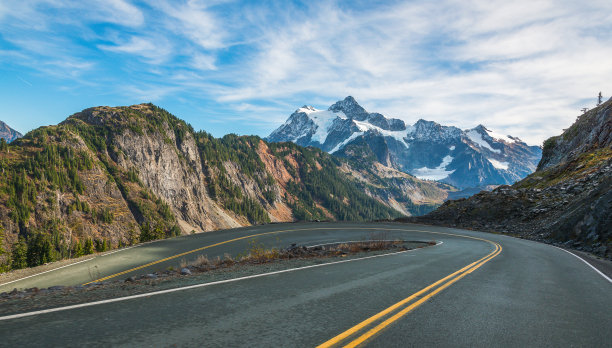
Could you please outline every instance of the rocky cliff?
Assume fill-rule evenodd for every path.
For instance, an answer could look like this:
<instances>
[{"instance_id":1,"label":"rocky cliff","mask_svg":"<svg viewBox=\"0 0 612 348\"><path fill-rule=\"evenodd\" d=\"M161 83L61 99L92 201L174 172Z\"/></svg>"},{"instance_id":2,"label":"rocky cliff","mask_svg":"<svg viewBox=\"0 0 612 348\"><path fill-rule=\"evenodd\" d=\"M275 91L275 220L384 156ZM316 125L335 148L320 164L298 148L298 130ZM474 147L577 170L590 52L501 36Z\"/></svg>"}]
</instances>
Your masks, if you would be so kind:
<instances>
[{"instance_id":1,"label":"rocky cliff","mask_svg":"<svg viewBox=\"0 0 612 348\"><path fill-rule=\"evenodd\" d=\"M305 148L292 144L269 144L257 137L226 136L220 139L203 132L195 132L192 127L151 103L126 107L94 107L75 114L56 126L42 127L0 149L0 268L4 270L37 265L54 260L72 257L149 240L189 233L278 221L313 220L368 220L393 218L409 212L410 205L406 202L387 203L384 186L374 176L366 178L348 161L336 158L314 148ZM390 194L402 201L405 197L403 191ZM408 192L417 192L419 187L409 187Z\"/></svg>"},{"instance_id":2,"label":"rocky cliff","mask_svg":"<svg viewBox=\"0 0 612 348\"><path fill-rule=\"evenodd\" d=\"M612 257L612 99L582 115L561 135L548 139L544 144L543 157L538 166L538 170L526 178L511 186L502 186L490 192L484 192L467 199L446 202L443 206L426 216L410 219L414 221L509 233L523 237L555 243L595 253L602 256Z\"/></svg>"},{"instance_id":3,"label":"rocky cliff","mask_svg":"<svg viewBox=\"0 0 612 348\"><path fill-rule=\"evenodd\" d=\"M18 132L10 127L5 123L2 121L0 121L0 138L3 138L8 143L12 142L14 140L22 137L22 134Z\"/></svg>"}]
</instances>

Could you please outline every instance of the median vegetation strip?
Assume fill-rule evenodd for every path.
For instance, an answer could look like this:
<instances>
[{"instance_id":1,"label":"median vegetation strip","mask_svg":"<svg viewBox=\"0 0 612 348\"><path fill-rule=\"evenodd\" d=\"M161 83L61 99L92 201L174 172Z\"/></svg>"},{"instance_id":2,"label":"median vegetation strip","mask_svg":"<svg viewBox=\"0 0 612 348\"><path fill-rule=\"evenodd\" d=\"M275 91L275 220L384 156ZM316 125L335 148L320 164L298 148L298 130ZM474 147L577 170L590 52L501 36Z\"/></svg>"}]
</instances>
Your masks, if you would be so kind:
<instances>
[{"instance_id":1,"label":"median vegetation strip","mask_svg":"<svg viewBox=\"0 0 612 348\"><path fill-rule=\"evenodd\" d=\"M275 272L348 260L355 260L366 257L386 255L437 244L433 242L415 242L396 240L381 240L377 239L337 243L309 247L305 246L292 245L284 249L268 248L255 240L251 242L248 249L240 255L232 256L227 254L223 257L209 258L205 255L200 255L192 261L181 260L175 267L171 267L163 272L152 273L120 280L90 284L85 286L67 287L60 286L43 289L35 288L0 294L0 315L7 315L104 300L157 291L209 283Z\"/></svg>"}]
</instances>

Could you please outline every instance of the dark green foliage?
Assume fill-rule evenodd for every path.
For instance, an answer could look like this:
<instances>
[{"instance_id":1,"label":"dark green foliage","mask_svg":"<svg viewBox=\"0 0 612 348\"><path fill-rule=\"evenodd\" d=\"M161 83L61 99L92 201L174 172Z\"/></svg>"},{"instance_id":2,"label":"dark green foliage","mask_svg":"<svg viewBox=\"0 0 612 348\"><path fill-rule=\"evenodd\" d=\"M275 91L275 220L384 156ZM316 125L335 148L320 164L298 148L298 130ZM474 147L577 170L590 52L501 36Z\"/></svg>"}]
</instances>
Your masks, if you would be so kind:
<instances>
[{"instance_id":1,"label":"dark green foliage","mask_svg":"<svg viewBox=\"0 0 612 348\"><path fill-rule=\"evenodd\" d=\"M85 242L83 253L86 255L93 254L94 252L94 247L93 242L91 238L88 238Z\"/></svg>"},{"instance_id":2,"label":"dark green foliage","mask_svg":"<svg viewBox=\"0 0 612 348\"><path fill-rule=\"evenodd\" d=\"M84 250L82 245L80 241L77 241L75 244L74 248L73 246L73 256L76 257L80 257L84 255Z\"/></svg>"},{"instance_id":3,"label":"dark green foliage","mask_svg":"<svg viewBox=\"0 0 612 348\"><path fill-rule=\"evenodd\" d=\"M139 179L136 169L130 169L127 173L127 180L131 182L138 183L140 182Z\"/></svg>"},{"instance_id":4,"label":"dark green foliage","mask_svg":"<svg viewBox=\"0 0 612 348\"><path fill-rule=\"evenodd\" d=\"M74 150L70 148L57 145L44 144L41 151L36 152L30 156L26 156L23 161L3 168L10 170L3 189L8 195L7 205L10 211L10 215L14 222L21 225L26 224L35 205L38 192L47 189L53 190L57 189L63 192L69 191L80 194L84 193L84 186L78 174L79 170L85 170L93 168L93 163L89 155L84 152ZM28 139L34 143L43 141L29 134ZM47 133L42 129L32 132L46 137Z\"/></svg>"},{"instance_id":5,"label":"dark green foliage","mask_svg":"<svg viewBox=\"0 0 612 348\"><path fill-rule=\"evenodd\" d=\"M231 198L226 202L224 204L224 208L232 211L239 215L246 216L248 220L251 224L262 223L269 223L270 219L268 214L263 208L260 203L253 200L247 197L243 197L240 201Z\"/></svg>"},{"instance_id":6,"label":"dark green foliage","mask_svg":"<svg viewBox=\"0 0 612 348\"><path fill-rule=\"evenodd\" d=\"M28 266L27 259L27 245L22 237L20 237L17 243L13 245L12 256L11 269L20 269L24 268Z\"/></svg>"},{"instance_id":7,"label":"dark green foliage","mask_svg":"<svg viewBox=\"0 0 612 348\"><path fill-rule=\"evenodd\" d=\"M276 196L275 192L272 190L264 190L263 193L264 197L268 203L273 204L275 200Z\"/></svg>"},{"instance_id":8,"label":"dark green foliage","mask_svg":"<svg viewBox=\"0 0 612 348\"><path fill-rule=\"evenodd\" d=\"M178 236L182 233L180 229L177 224L173 226L169 230L165 230L163 225L159 224L154 226L150 226L149 224L143 224L140 228L141 231L140 236L140 242L145 242L153 240L168 238Z\"/></svg>"},{"instance_id":9,"label":"dark green foliage","mask_svg":"<svg viewBox=\"0 0 612 348\"><path fill-rule=\"evenodd\" d=\"M55 251L51 241L49 235L41 233L36 233L28 237L27 246L27 265L30 267L41 265L50 262L55 261Z\"/></svg>"},{"instance_id":10,"label":"dark green foliage","mask_svg":"<svg viewBox=\"0 0 612 348\"><path fill-rule=\"evenodd\" d=\"M79 195L77 195L74 202L68 207L68 215L70 215L73 211L77 211L81 212L88 213L92 210L88 203L86 202L81 202L78 196Z\"/></svg>"},{"instance_id":11,"label":"dark green foliage","mask_svg":"<svg viewBox=\"0 0 612 348\"><path fill-rule=\"evenodd\" d=\"M34 184L27 175L25 169L23 169L19 172L13 172L10 174L10 178L4 189L8 194L9 198L8 199L7 205L10 210L10 215L15 223L23 225L29 220L31 211L37 196L37 191Z\"/></svg>"},{"instance_id":12,"label":"dark green foliage","mask_svg":"<svg viewBox=\"0 0 612 348\"><path fill-rule=\"evenodd\" d=\"M255 172L265 173L265 166L255 150L261 140L258 136L244 136L240 137L234 134L230 134L218 139L205 132L201 131L194 134L201 154L202 161L204 167L215 167L224 173L225 169L222 164L225 162L230 161L238 165L240 172L252 178Z\"/></svg>"},{"instance_id":13,"label":"dark green foliage","mask_svg":"<svg viewBox=\"0 0 612 348\"><path fill-rule=\"evenodd\" d=\"M104 252L110 250L111 250L111 245L109 240L105 239L99 240L100 239L95 239L94 242L95 250L98 252Z\"/></svg>"},{"instance_id":14,"label":"dark green foliage","mask_svg":"<svg viewBox=\"0 0 612 348\"><path fill-rule=\"evenodd\" d=\"M107 223L112 223L114 217L112 211L108 208L105 207L100 210L97 211L97 220L98 222Z\"/></svg>"},{"instance_id":15,"label":"dark green foliage","mask_svg":"<svg viewBox=\"0 0 612 348\"><path fill-rule=\"evenodd\" d=\"M291 205L295 215L299 220L326 219L317 205L318 204L328 210L337 220L350 221L357 221L394 218L399 216L398 212L381 204L360 190L338 170L340 160L314 148L303 148L291 143L269 144L276 157L291 154L300 167L295 169L300 178L300 182L292 181L287 186L288 191L299 199L299 203Z\"/></svg>"}]
</instances>

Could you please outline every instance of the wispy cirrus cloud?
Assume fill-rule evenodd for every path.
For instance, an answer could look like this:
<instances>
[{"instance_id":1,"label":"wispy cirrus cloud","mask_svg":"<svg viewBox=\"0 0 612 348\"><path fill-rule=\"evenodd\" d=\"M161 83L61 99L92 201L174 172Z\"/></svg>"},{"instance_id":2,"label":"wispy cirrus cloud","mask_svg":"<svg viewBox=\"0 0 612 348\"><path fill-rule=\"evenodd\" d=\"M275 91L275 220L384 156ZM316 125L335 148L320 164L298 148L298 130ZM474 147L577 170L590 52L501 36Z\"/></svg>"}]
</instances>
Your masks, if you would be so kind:
<instances>
[{"instance_id":1,"label":"wispy cirrus cloud","mask_svg":"<svg viewBox=\"0 0 612 348\"><path fill-rule=\"evenodd\" d=\"M612 3L602 0L585 3L545 0L517 1L444 0L438 1L390 1L379 3L347 1L278 1L262 2L240 1L153 0L143 1L115 0L88 4L65 0L26 0L0 6L0 61L23 75L18 66L37 72L38 76L79 84L88 95L114 95L114 100L162 102L171 111L174 104L193 125L225 131L219 126L225 120L243 120L228 123L226 132L265 134L281 123L298 106L310 103L322 108L350 93L367 108L411 122L423 118L467 128L482 123L503 133L515 135L536 144L568 127L582 106L592 106L595 94L607 87L612 68L609 59L612 53Z\"/></svg>"}]
</instances>

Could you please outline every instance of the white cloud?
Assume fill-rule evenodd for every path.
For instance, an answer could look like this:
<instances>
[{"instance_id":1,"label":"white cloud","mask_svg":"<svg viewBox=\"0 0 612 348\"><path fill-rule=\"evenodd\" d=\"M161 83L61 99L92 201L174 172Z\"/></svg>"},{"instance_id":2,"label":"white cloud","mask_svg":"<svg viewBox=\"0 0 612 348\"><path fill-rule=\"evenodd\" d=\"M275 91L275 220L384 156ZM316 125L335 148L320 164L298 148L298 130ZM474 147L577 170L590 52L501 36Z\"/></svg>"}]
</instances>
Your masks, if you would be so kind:
<instances>
[{"instance_id":1,"label":"white cloud","mask_svg":"<svg viewBox=\"0 0 612 348\"><path fill-rule=\"evenodd\" d=\"M153 64L160 64L166 61L170 56L172 49L171 45L163 38L155 38L155 39L143 37L131 36L128 41L121 42L117 42L116 45L98 45L99 48L109 51L139 56L145 58Z\"/></svg>"},{"instance_id":2,"label":"white cloud","mask_svg":"<svg viewBox=\"0 0 612 348\"><path fill-rule=\"evenodd\" d=\"M464 0L418 1L369 4L364 10L351 2L315 1L294 5L288 2L248 2L177 0L151 0L146 3L124 0L81 2L65 0L24 0L0 4L0 32L13 47L2 47L0 60L31 67L53 77L84 81L82 74L91 74L89 80L114 85L129 79L129 86L118 89L129 98L136 96L149 100L176 98L194 99L236 119L248 119L267 124L286 117L297 107L306 104L324 107L347 95L352 95L370 111L376 111L411 122L421 118L469 129L481 123L502 133L516 135L535 145L571 124L585 103L608 86L612 70L612 35L612 3L608 0L582 2L543 0L504 1Z\"/></svg>"},{"instance_id":3,"label":"white cloud","mask_svg":"<svg viewBox=\"0 0 612 348\"><path fill-rule=\"evenodd\" d=\"M538 1L532 2L445 1L433 3L409 3L361 12L328 5L312 6L305 12L293 12L290 19L283 18L272 24L264 20L252 22L262 33L262 39L257 43L258 53L240 72L249 79L236 78L238 87L220 89L219 100L223 102L265 100L310 95L340 98L350 94L363 103L373 105L380 111L410 121L421 117L466 128L482 123L508 134L519 136L530 143L539 144L547 137L558 133L572 122L579 111L578 102L596 95L600 88L605 88L612 69L609 61L612 38L596 34L612 28L609 21L612 4L603 2L586 8L579 4ZM532 126L537 119L541 128ZM311 102L304 99L300 104Z\"/></svg>"},{"instance_id":4,"label":"white cloud","mask_svg":"<svg viewBox=\"0 0 612 348\"><path fill-rule=\"evenodd\" d=\"M223 26L218 23L218 18L207 9L212 4L203 1L189 0L187 2L177 1L154 1L153 4L166 14L166 25L175 32L188 38L196 44L205 49L216 49L225 47Z\"/></svg>"}]
</instances>

